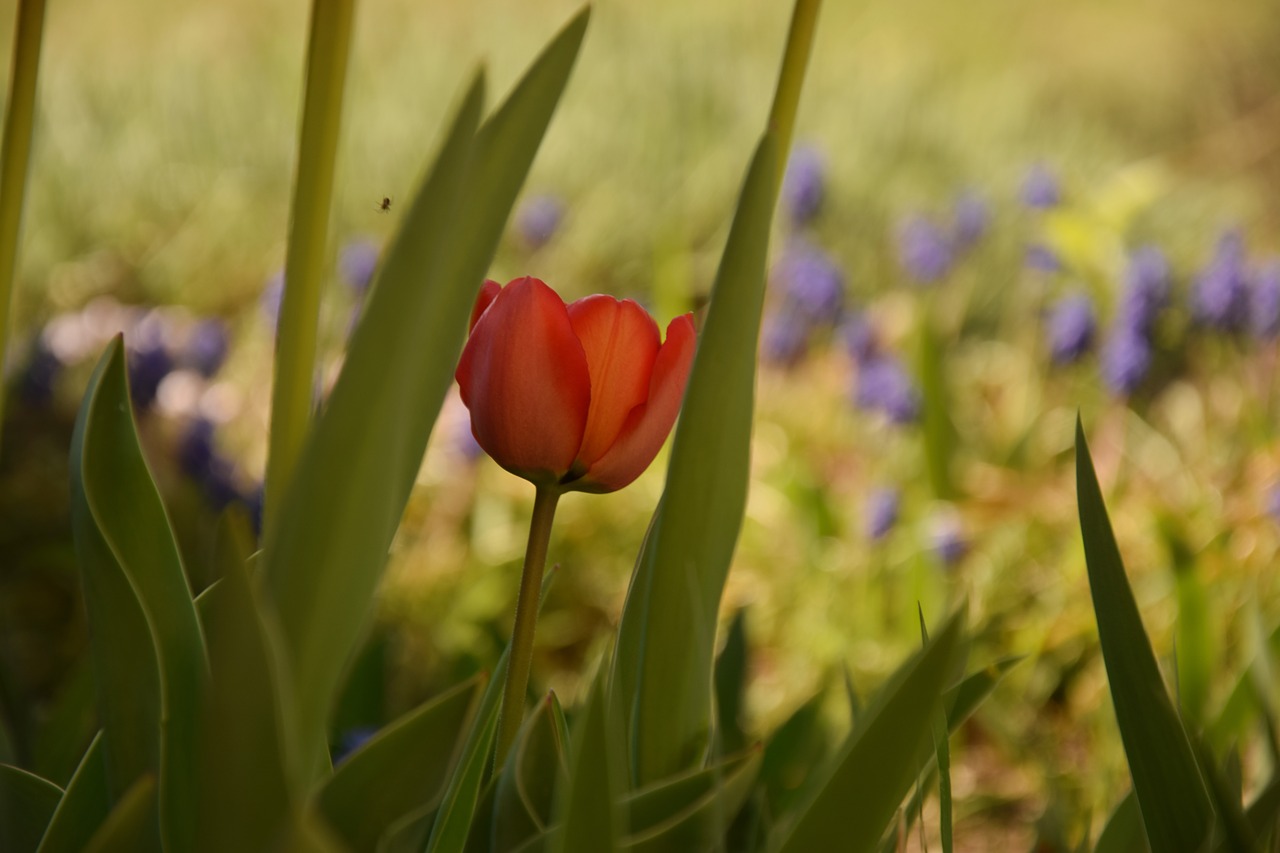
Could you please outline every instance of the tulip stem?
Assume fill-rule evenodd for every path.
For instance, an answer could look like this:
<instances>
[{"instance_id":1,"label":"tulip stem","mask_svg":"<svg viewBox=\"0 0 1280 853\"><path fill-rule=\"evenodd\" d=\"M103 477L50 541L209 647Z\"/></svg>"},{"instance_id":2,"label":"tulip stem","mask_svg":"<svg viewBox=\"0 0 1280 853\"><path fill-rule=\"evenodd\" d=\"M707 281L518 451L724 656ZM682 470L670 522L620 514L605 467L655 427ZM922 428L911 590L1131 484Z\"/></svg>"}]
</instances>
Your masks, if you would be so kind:
<instances>
[{"instance_id":1,"label":"tulip stem","mask_svg":"<svg viewBox=\"0 0 1280 853\"><path fill-rule=\"evenodd\" d=\"M499 711L494 773L499 772L521 726L532 659L535 629L539 608L542 580L553 519L560 494L557 489L537 486L528 542L522 572L502 702Z\"/></svg>"}]
</instances>

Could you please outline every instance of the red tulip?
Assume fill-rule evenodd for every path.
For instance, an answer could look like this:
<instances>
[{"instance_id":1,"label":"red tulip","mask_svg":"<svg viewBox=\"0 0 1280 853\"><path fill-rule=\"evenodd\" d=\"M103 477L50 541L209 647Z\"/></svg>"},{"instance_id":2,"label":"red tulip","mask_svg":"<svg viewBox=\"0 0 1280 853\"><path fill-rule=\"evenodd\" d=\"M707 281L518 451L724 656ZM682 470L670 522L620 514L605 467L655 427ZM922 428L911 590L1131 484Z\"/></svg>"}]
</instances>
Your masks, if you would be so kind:
<instances>
[{"instance_id":1,"label":"red tulip","mask_svg":"<svg viewBox=\"0 0 1280 853\"><path fill-rule=\"evenodd\" d=\"M595 294L568 304L541 280L526 276L504 286L486 280L472 315L470 334L456 372L463 401L470 411L473 434L482 448L507 470L540 486L565 491L609 492L627 486L647 468L670 432L679 410L697 341L691 314L675 318L668 326L666 343L661 343L657 324L638 303Z\"/></svg>"}]
</instances>

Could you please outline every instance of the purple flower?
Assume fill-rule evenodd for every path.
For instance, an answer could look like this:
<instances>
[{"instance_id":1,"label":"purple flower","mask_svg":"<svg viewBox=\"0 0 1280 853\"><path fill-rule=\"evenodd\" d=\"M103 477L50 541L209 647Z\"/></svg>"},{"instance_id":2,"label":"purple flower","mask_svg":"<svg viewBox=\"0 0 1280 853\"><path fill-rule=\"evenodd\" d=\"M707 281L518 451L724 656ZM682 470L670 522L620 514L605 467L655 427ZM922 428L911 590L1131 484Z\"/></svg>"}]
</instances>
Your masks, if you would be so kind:
<instances>
[{"instance_id":1,"label":"purple flower","mask_svg":"<svg viewBox=\"0 0 1280 853\"><path fill-rule=\"evenodd\" d=\"M373 241L365 239L348 243L341 251L338 262L339 269L344 280L355 294L360 295L366 291L371 281L379 260L380 252L379 246Z\"/></svg>"},{"instance_id":2,"label":"purple flower","mask_svg":"<svg viewBox=\"0 0 1280 853\"><path fill-rule=\"evenodd\" d=\"M1027 246L1024 255L1024 264L1029 268L1048 273L1057 273L1063 269L1062 261L1054 250L1042 243L1034 243Z\"/></svg>"},{"instance_id":3,"label":"purple flower","mask_svg":"<svg viewBox=\"0 0 1280 853\"><path fill-rule=\"evenodd\" d=\"M53 400L56 381L63 371L64 364L55 354L45 339L45 334L37 335L32 345L28 360L19 378L19 393L22 400L29 405L42 406L49 404Z\"/></svg>"},{"instance_id":4,"label":"purple flower","mask_svg":"<svg viewBox=\"0 0 1280 853\"><path fill-rule=\"evenodd\" d=\"M453 450L467 462L476 462L484 456L485 452L476 439L472 430L469 417L455 421Z\"/></svg>"},{"instance_id":5,"label":"purple flower","mask_svg":"<svg viewBox=\"0 0 1280 853\"><path fill-rule=\"evenodd\" d=\"M844 302L844 276L827 254L807 243L797 242L790 245L773 269L773 277L783 288L786 301L800 317L812 324L831 324L838 321Z\"/></svg>"},{"instance_id":6,"label":"purple flower","mask_svg":"<svg viewBox=\"0 0 1280 853\"><path fill-rule=\"evenodd\" d=\"M268 279L259 298L259 308L264 318L273 329L278 325L283 296L285 277L284 270L279 270Z\"/></svg>"},{"instance_id":7,"label":"purple flower","mask_svg":"<svg viewBox=\"0 0 1280 853\"><path fill-rule=\"evenodd\" d=\"M140 409L148 409L154 401L161 382L175 367L174 360L165 346L160 340L149 340L135 347L127 348L127 366L131 395L134 405Z\"/></svg>"},{"instance_id":8,"label":"purple flower","mask_svg":"<svg viewBox=\"0 0 1280 853\"><path fill-rule=\"evenodd\" d=\"M974 190L965 190L956 199L953 206L953 233L956 246L962 249L970 248L985 236L990 224L991 215L987 201Z\"/></svg>"},{"instance_id":9,"label":"purple flower","mask_svg":"<svg viewBox=\"0 0 1280 853\"><path fill-rule=\"evenodd\" d=\"M1060 300L1052 307L1048 323L1048 333L1051 358L1054 364L1063 365L1077 361L1091 348L1096 330L1096 320L1092 301L1084 293L1075 293Z\"/></svg>"},{"instance_id":10,"label":"purple flower","mask_svg":"<svg viewBox=\"0 0 1280 853\"><path fill-rule=\"evenodd\" d=\"M1101 369L1104 382L1113 393L1119 396L1129 396L1139 387L1148 374L1152 361L1152 351L1150 342L1144 334L1123 324L1116 324L1103 348Z\"/></svg>"},{"instance_id":11,"label":"purple flower","mask_svg":"<svg viewBox=\"0 0 1280 853\"><path fill-rule=\"evenodd\" d=\"M930 524L930 535L931 549L946 568L952 568L965 556L969 549L959 517L951 512L940 512L932 517Z\"/></svg>"},{"instance_id":12,"label":"purple flower","mask_svg":"<svg viewBox=\"0 0 1280 853\"><path fill-rule=\"evenodd\" d=\"M950 270L954 259L954 250L946 234L935 222L925 216L915 215L905 220L898 229L898 251L900 264L906 273L918 283L931 284L945 277Z\"/></svg>"},{"instance_id":13,"label":"purple flower","mask_svg":"<svg viewBox=\"0 0 1280 853\"><path fill-rule=\"evenodd\" d=\"M516 213L515 222L518 233L527 246L534 250L540 249L552 240L559 229L566 211L563 202L555 196L543 194L530 197L523 202Z\"/></svg>"},{"instance_id":14,"label":"purple flower","mask_svg":"<svg viewBox=\"0 0 1280 853\"><path fill-rule=\"evenodd\" d=\"M1280 259L1272 259L1259 268L1252 277L1251 302L1251 328L1254 335L1261 340L1269 340L1280 337Z\"/></svg>"},{"instance_id":15,"label":"purple flower","mask_svg":"<svg viewBox=\"0 0 1280 853\"><path fill-rule=\"evenodd\" d=\"M198 485L212 507L219 511L231 503L242 499L236 480L234 463L217 451L214 439L215 430L214 423L202 418L193 421L179 439L176 454L179 468Z\"/></svg>"},{"instance_id":16,"label":"purple flower","mask_svg":"<svg viewBox=\"0 0 1280 853\"><path fill-rule=\"evenodd\" d=\"M869 494L865 510L867 536L873 541L880 541L889 533L898 520L900 507L900 492L894 488L879 488Z\"/></svg>"},{"instance_id":17,"label":"purple flower","mask_svg":"<svg viewBox=\"0 0 1280 853\"><path fill-rule=\"evenodd\" d=\"M782 311L773 312L766 316L761 336L761 354L767 363L788 367L794 366L803 360L808 348L810 325L808 321L798 313L785 307Z\"/></svg>"},{"instance_id":18,"label":"purple flower","mask_svg":"<svg viewBox=\"0 0 1280 853\"><path fill-rule=\"evenodd\" d=\"M1243 242L1240 232L1232 230L1224 233L1219 239L1213 257L1198 278L1193 294L1193 313L1196 319L1205 325L1223 332L1242 331L1249 323L1250 297Z\"/></svg>"},{"instance_id":19,"label":"purple flower","mask_svg":"<svg viewBox=\"0 0 1280 853\"><path fill-rule=\"evenodd\" d=\"M1161 310L1168 304L1171 287L1171 278L1169 264L1163 252L1154 246L1144 246L1131 253L1124 275L1125 287L1121 300L1119 314L1121 321L1142 334L1149 335Z\"/></svg>"},{"instance_id":20,"label":"purple flower","mask_svg":"<svg viewBox=\"0 0 1280 853\"><path fill-rule=\"evenodd\" d=\"M801 226L810 221L819 213L825 196L826 170L825 161L820 151L811 146L798 146L793 152L789 161L782 189L783 202L792 222Z\"/></svg>"},{"instance_id":21,"label":"purple flower","mask_svg":"<svg viewBox=\"0 0 1280 853\"><path fill-rule=\"evenodd\" d=\"M335 766L341 763L373 737L377 733L378 729L372 726L358 726L343 732L333 750L333 762Z\"/></svg>"},{"instance_id":22,"label":"purple flower","mask_svg":"<svg viewBox=\"0 0 1280 853\"><path fill-rule=\"evenodd\" d=\"M1266 510L1273 520L1280 524L1280 482L1271 487L1267 494L1266 501Z\"/></svg>"},{"instance_id":23,"label":"purple flower","mask_svg":"<svg viewBox=\"0 0 1280 853\"><path fill-rule=\"evenodd\" d=\"M854 400L859 409L883 412L892 423L900 425L914 422L919 418L921 402L919 394L911 378L899 361L889 355L881 355L859 365Z\"/></svg>"},{"instance_id":24,"label":"purple flower","mask_svg":"<svg viewBox=\"0 0 1280 853\"><path fill-rule=\"evenodd\" d=\"M218 319L207 319L199 322L192 329L181 356L180 362L208 378L216 374L225 361L229 350L229 335L226 323Z\"/></svg>"},{"instance_id":25,"label":"purple flower","mask_svg":"<svg viewBox=\"0 0 1280 853\"><path fill-rule=\"evenodd\" d=\"M841 334L850 357L856 362L861 363L873 359L878 351L878 345L875 330L867 316L861 313L857 313L846 319L841 328Z\"/></svg>"},{"instance_id":26,"label":"purple flower","mask_svg":"<svg viewBox=\"0 0 1280 853\"><path fill-rule=\"evenodd\" d=\"M1058 176L1043 163L1035 163L1025 173L1021 188L1021 199L1026 206L1035 209L1048 209L1056 206L1062 201L1062 192Z\"/></svg>"}]
</instances>

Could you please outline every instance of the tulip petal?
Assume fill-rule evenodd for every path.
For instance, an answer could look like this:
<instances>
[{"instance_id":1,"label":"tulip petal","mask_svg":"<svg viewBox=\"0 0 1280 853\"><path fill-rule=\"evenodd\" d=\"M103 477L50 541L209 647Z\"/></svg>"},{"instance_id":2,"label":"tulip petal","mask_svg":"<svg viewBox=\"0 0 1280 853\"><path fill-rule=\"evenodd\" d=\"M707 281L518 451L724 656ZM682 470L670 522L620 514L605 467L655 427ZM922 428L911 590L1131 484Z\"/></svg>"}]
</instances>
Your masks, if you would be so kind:
<instances>
[{"instance_id":1,"label":"tulip petal","mask_svg":"<svg viewBox=\"0 0 1280 853\"><path fill-rule=\"evenodd\" d=\"M584 350L575 335L563 300L542 281L528 277L515 280L500 290L478 320L466 344L456 372L463 402L470 409L473 434L480 445L504 468L535 483L556 481L570 470L581 444L590 405L590 377Z\"/></svg>"},{"instance_id":2,"label":"tulip petal","mask_svg":"<svg viewBox=\"0 0 1280 853\"><path fill-rule=\"evenodd\" d=\"M471 316L469 326L469 332L473 330L483 313L494 300L503 288L499 283L490 279L486 279L482 286Z\"/></svg>"},{"instance_id":3,"label":"tulip petal","mask_svg":"<svg viewBox=\"0 0 1280 853\"><path fill-rule=\"evenodd\" d=\"M633 300L620 300L604 295L594 295L572 302L567 309L574 330L585 352L591 383L591 403L582 443L577 456L577 464L584 470L605 454L614 443L632 411L647 401L654 362L660 348L660 331L652 317Z\"/></svg>"},{"instance_id":4,"label":"tulip petal","mask_svg":"<svg viewBox=\"0 0 1280 853\"><path fill-rule=\"evenodd\" d=\"M673 319L668 327L666 340L655 359L646 403L632 411L615 443L587 472L582 479L570 487L585 491L607 492L622 488L639 476L653 460L673 426L681 405L696 347L696 334L691 313Z\"/></svg>"}]
</instances>

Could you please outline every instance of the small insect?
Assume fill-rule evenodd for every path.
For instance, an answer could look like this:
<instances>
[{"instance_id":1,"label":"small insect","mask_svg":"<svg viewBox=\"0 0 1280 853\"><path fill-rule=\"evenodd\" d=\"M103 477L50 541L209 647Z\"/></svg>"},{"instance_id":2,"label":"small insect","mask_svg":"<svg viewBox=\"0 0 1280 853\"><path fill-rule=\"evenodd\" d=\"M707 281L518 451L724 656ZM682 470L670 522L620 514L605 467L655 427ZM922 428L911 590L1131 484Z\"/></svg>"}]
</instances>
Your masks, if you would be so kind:
<instances>
[{"instance_id":1,"label":"small insect","mask_svg":"<svg viewBox=\"0 0 1280 853\"><path fill-rule=\"evenodd\" d=\"M383 197L380 203L376 205L377 209L382 212L386 212L390 210L392 199L389 197Z\"/></svg>"}]
</instances>

